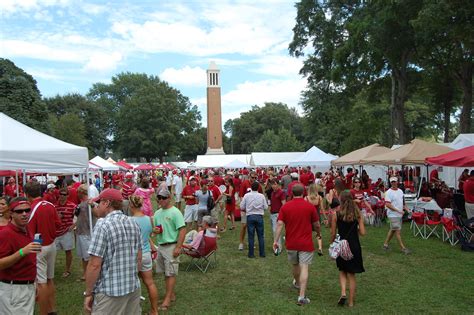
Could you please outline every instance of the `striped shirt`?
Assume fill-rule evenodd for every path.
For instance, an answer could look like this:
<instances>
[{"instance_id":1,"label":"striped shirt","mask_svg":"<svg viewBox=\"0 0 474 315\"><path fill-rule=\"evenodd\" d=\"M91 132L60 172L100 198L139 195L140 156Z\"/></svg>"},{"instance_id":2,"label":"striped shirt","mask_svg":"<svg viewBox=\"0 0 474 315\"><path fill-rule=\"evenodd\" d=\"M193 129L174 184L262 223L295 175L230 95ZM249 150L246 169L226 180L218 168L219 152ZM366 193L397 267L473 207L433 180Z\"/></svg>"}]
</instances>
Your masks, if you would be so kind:
<instances>
[{"instance_id":1,"label":"striped shirt","mask_svg":"<svg viewBox=\"0 0 474 315\"><path fill-rule=\"evenodd\" d=\"M61 221L61 225L59 229L58 228L56 232L58 237L64 235L73 224L73 219L76 206L77 205L72 202L68 201L63 205L62 206L59 202L55 205L57 213Z\"/></svg>"},{"instance_id":2,"label":"striped shirt","mask_svg":"<svg viewBox=\"0 0 474 315\"><path fill-rule=\"evenodd\" d=\"M133 182L124 182L122 186L122 195L124 199L128 199L135 191L137 187L136 186Z\"/></svg>"},{"instance_id":3,"label":"striped shirt","mask_svg":"<svg viewBox=\"0 0 474 315\"><path fill-rule=\"evenodd\" d=\"M102 257L102 262L100 275L95 285L94 292L116 297L124 296L134 291L141 286L138 276L137 256L142 247L142 239L140 229L136 222L132 218L125 215L119 210L111 211L104 219L98 221L95 227L88 253L93 256Z\"/></svg>"}]
</instances>

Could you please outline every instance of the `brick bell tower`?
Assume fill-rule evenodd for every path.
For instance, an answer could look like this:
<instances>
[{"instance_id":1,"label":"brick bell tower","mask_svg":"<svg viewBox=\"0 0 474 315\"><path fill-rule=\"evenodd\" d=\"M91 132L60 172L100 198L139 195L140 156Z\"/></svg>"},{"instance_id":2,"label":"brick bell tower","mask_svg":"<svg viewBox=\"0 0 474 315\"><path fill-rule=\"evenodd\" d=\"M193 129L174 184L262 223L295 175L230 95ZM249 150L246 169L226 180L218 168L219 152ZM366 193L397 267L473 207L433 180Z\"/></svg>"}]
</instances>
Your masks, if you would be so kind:
<instances>
[{"instance_id":1,"label":"brick bell tower","mask_svg":"<svg viewBox=\"0 0 474 315\"><path fill-rule=\"evenodd\" d=\"M214 155L225 154L223 149L222 134L221 100L220 76L219 71L215 62L211 61L208 69L207 70L207 150L206 155Z\"/></svg>"}]
</instances>

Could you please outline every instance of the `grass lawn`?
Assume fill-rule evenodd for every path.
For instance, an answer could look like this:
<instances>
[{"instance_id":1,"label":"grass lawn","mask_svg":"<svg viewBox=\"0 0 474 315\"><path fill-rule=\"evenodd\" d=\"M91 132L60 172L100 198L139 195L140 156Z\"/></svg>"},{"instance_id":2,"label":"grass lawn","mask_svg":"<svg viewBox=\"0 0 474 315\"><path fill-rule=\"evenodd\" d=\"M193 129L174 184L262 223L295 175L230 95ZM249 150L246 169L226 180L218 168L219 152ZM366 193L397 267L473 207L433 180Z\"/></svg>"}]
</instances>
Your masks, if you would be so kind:
<instances>
[{"instance_id":1,"label":"grass lawn","mask_svg":"<svg viewBox=\"0 0 474 315\"><path fill-rule=\"evenodd\" d=\"M334 313L338 312L373 313L474 314L474 254L462 252L458 246L454 247L435 238L425 240L413 237L408 224L404 224L402 236L406 244L413 252L408 256L402 255L393 239L391 249L387 254L381 248L388 229L386 225L380 228L368 227L366 236L361 239L364 262L366 272L357 276L358 287L355 308L339 307L336 304L340 294L336 264L328 258L327 251L329 229L323 228L324 251L325 257L315 257L310 268L310 275L307 295L311 300L311 304L303 306L296 306L297 291L291 287L292 278L285 251L279 256L274 256L271 250L272 239L268 216L265 216L265 224L266 258L248 259L245 252L237 251L240 222L237 229L223 233L218 243L218 265L204 274L196 270L188 272L184 271L189 261L189 257L181 257L181 264L177 282L177 301L173 303L168 313L173 314L213 314L296 313ZM64 262L64 253L59 253L56 271L57 309L59 314L81 314L82 310L84 284L76 282L80 275L80 263L78 259L74 260L73 275L67 279L61 279ZM162 277L155 275L160 297L164 292L164 282ZM143 314L149 309L148 300L143 303ZM142 288L144 297L146 289Z\"/></svg>"}]
</instances>

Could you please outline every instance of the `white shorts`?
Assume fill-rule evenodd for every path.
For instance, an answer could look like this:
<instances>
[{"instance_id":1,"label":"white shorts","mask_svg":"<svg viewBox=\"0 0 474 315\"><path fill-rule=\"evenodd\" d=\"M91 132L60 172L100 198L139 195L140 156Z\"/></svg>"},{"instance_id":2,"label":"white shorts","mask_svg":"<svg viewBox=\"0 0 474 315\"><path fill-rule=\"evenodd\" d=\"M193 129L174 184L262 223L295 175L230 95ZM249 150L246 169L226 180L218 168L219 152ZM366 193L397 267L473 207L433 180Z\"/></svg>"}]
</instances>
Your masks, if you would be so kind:
<instances>
[{"instance_id":1,"label":"white shorts","mask_svg":"<svg viewBox=\"0 0 474 315\"><path fill-rule=\"evenodd\" d=\"M176 202L180 202L181 200L181 193L175 193L175 200Z\"/></svg>"},{"instance_id":2,"label":"white shorts","mask_svg":"<svg viewBox=\"0 0 474 315\"><path fill-rule=\"evenodd\" d=\"M88 261L90 256L88 253L88 251L90 244L91 240L90 235L77 235L76 238L76 252L78 257L85 261Z\"/></svg>"},{"instance_id":3,"label":"white shorts","mask_svg":"<svg viewBox=\"0 0 474 315\"><path fill-rule=\"evenodd\" d=\"M142 253L142 261L139 271L144 272L153 270L152 269L152 261L151 252L145 252L147 253Z\"/></svg>"},{"instance_id":4,"label":"white shorts","mask_svg":"<svg viewBox=\"0 0 474 315\"><path fill-rule=\"evenodd\" d=\"M186 205L184 213L184 221L187 223L189 223L197 221L198 215L198 205L196 204L194 205Z\"/></svg>"},{"instance_id":5,"label":"white shorts","mask_svg":"<svg viewBox=\"0 0 474 315\"><path fill-rule=\"evenodd\" d=\"M0 307L1 313L6 315L25 314L34 314L34 310L36 293L35 284L23 285L12 284L0 282Z\"/></svg>"},{"instance_id":6,"label":"white shorts","mask_svg":"<svg viewBox=\"0 0 474 315\"><path fill-rule=\"evenodd\" d=\"M55 239L56 248L57 250L61 250L68 251L74 249L74 233L73 231L69 231Z\"/></svg>"},{"instance_id":7,"label":"white shorts","mask_svg":"<svg viewBox=\"0 0 474 315\"><path fill-rule=\"evenodd\" d=\"M56 256L57 250L56 252L56 247L55 242L47 246L42 246L41 252L37 254L37 283L42 284L46 284L48 279L54 279L54 272Z\"/></svg>"}]
</instances>

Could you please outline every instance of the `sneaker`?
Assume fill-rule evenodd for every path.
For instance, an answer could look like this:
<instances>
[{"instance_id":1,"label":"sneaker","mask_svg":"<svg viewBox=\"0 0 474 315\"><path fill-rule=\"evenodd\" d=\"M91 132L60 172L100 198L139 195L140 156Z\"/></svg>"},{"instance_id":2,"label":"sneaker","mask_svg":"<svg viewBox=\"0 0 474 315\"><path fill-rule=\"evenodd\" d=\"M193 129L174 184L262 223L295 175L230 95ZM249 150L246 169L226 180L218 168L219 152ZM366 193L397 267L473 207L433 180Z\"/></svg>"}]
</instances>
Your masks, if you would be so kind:
<instances>
[{"instance_id":1,"label":"sneaker","mask_svg":"<svg viewBox=\"0 0 474 315\"><path fill-rule=\"evenodd\" d=\"M243 243L240 243L238 247L239 252L240 251L243 251L244 247Z\"/></svg>"},{"instance_id":2,"label":"sneaker","mask_svg":"<svg viewBox=\"0 0 474 315\"><path fill-rule=\"evenodd\" d=\"M405 248L400 251L405 254L406 255L407 255L411 254L411 250L407 249L409 248Z\"/></svg>"},{"instance_id":3,"label":"sneaker","mask_svg":"<svg viewBox=\"0 0 474 315\"><path fill-rule=\"evenodd\" d=\"M384 251L388 251L389 250L389 246L384 244L382 248Z\"/></svg>"},{"instance_id":4,"label":"sneaker","mask_svg":"<svg viewBox=\"0 0 474 315\"><path fill-rule=\"evenodd\" d=\"M300 305L305 305L310 303L310 299L308 297L304 297L302 298L298 298L297 305L302 306Z\"/></svg>"},{"instance_id":5,"label":"sneaker","mask_svg":"<svg viewBox=\"0 0 474 315\"><path fill-rule=\"evenodd\" d=\"M293 288L294 288L298 290L300 289L300 286L296 284L296 280L294 278L292 284Z\"/></svg>"}]
</instances>

